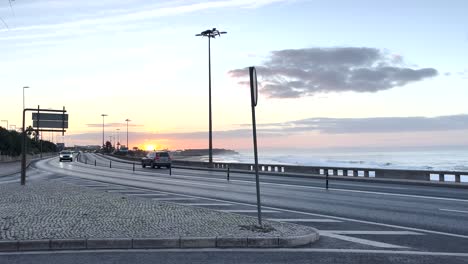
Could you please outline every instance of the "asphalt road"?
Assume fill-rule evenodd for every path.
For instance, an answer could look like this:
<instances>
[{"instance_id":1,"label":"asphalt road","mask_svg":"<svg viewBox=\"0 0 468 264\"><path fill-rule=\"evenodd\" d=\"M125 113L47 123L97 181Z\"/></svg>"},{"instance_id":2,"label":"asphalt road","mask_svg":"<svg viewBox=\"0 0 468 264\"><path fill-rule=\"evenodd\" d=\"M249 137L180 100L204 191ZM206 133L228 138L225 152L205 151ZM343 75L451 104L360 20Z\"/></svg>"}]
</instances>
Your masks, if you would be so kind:
<instances>
[{"instance_id":1,"label":"asphalt road","mask_svg":"<svg viewBox=\"0 0 468 264\"><path fill-rule=\"evenodd\" d=\"M262 263L334 263L338 262L351 263L400 263L404 261L408 263L468 263L468 190L453 188L331 180L329 190L324 189L324 180L261 175L261 186L263 218L317 227L322 235L320 241L309 248L290 249L285 251L257 249L248 251L242 250L227 250L133 251L93 252L73 252L21 254L11 253L0 254L0 262L15 259L25 261L43 258L59 262L85 260L81 263L112 259L127 260L134 257L142 263L150 263L151 259L157 258L159 263L209 263ZM256 217L256 205L254 175L231 173L229 182L225 172L173 169L171 176L168 169L136 168L134 173L132 164L120 163L114 159L109 169L110 161L105 157L86 153L81 155L81 160L89 164L74 162L60 162L54 158L33 163L28 171L28 181L62 181L94 189L144 197L150 193L153 199L193 206L198 206ZM159 194L158 199L152 194Z\"/></svg>"}]
</instances>

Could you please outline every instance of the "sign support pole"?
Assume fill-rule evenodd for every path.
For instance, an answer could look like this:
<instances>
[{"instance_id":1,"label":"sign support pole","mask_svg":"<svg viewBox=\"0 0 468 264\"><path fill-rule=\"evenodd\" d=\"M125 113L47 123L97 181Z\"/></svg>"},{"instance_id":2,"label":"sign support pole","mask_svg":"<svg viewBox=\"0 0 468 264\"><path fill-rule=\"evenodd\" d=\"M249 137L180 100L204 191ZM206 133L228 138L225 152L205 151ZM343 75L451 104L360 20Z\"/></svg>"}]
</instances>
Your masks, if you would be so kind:
<instances>
[{"instance_id":1,"label":"sign support pole","mask_svg":"<svg viewBox=\"0 0 468 264\"><path fill-rule=\"evenodd\" d=\"M252 120L253 134L254 156L255 163L254 170L255 168L256 186L257 205L258 217L258 223L260 227L263 227L262 222L261 206L260 185L259 181L258 160L257 135L256 130L256 119L255 108L257 104L258 100L258 94L257 79L255 67L249 67L250 84L251 90L251 98Z\"/></svg>"},{"instance_id":2,"label":"sign support pole","mask_svg":"<svg viewBox=\"0 0 468 264\"><path fill-rule=\"evenodd\" d=\"M21 185L25 185L26 171L26 140L25 121L25 117L26 109L23 109L22 131L23 135L22 136L22 144L23 142L22 151L21 170Z\"/></svg>"}]
</instances>

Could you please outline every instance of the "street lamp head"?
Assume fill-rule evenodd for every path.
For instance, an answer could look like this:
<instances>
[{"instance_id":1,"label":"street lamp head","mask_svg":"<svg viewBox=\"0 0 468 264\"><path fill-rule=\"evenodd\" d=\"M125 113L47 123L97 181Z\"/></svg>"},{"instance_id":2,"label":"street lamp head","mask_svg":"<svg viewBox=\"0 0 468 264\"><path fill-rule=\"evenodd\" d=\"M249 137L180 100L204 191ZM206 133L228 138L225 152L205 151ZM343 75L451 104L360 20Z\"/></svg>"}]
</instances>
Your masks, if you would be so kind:
<instances>
[{"instance_id":1,"label":"street lamp head","mask_svg":"<svg viewBox=\"0 0 468 264\"><path fill-rule=\"evenodd\" d=\"M215 28L211 29L211 30L209 29L204 31L199 34L196 34L196 36L200 36L204 37L215 38L217 36L221 36L221 34L225 34L228 32L224 31L221 31L221 32Z\"/></svg>"},{"instance_id":2,"label":"street lamp head","mask_svg":"<svg viewBox=\"0 0 468 264\"><path fill-rule=\"evenodd\" d=\"M128 122L132 121L129 119L124 120L127 122Z\"/></svg>"},{"instance_id":3,"label":"street lamp head","mask_svg":"<svg viewBox=\"0 0 468 264\"><path fill-rule=\"evenodd\" d=\"M100 115L104 117L105 116L109 116L106 114L102 114Z\"/></svg>"},{"instance_id":4,"label":"street lamp head","mask_svg":"<svg viewBox=\"0 0 468 264\"><path fill-rule=\"evenodd\" d=\"M29 86L24 86L23 89L31 88Z\"/></svg>"}]
</instances>

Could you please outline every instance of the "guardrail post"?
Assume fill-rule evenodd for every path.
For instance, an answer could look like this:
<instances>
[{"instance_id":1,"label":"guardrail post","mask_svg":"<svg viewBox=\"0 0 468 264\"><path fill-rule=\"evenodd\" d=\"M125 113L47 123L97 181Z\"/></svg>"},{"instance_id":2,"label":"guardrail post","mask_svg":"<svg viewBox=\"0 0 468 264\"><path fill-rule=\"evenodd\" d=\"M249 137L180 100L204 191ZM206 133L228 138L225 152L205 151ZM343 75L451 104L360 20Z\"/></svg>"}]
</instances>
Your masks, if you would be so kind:
<instances>
[{"instance_id":1,"label":"guardrail post","mask_svg":"<svg viewBox=\"0 0 468 264\"><path fill-rule=\"evenodd\" d=\"M109 168L112 168L112 161L110 159Z\"/></svg>"},{"instance_id":2,"label":"guardrail post","mask_svg":"<svg viewBox=\"0 0 468 264\"><path fill-rule=\"evenodd\" d=\"M85 159L85 164L87 164L87 159Z\"/></svg>"},{"instance_id":3,"label":"guardrail post","mask_svg":"<svg viewBox=\"0 0 468 264\"><path fill-rule=\"evenodd\" d=\"M329 186L329 173L328 169L325 170L326 182L326 190L328 190Z\"/></svg>"},{"instance_id":4,"label":"guardrail post","mask_svg":"<svg viewBox=\"0 0 468 264\"><path fill-rule=\"evenodd\" d=\"M169 175L172 176L172 166L173 165L169 166Z\"/></svg>"},{"instance_id":5,"label":"guardrail post","mask_svg":"<svg viewBox=\"0 0 468 264\"><path fill-rule=\"evenodd\" d=\"M230 179L230 169L228 165L227 167L227 181L231 180Z\"/></svg>"},{"instance_id":6,"label":"guardrail post","mask_svg":"<svg viewBox=\"0 0 468 264\"><path fill-rule=\"evenodd\" d=\"M344 169L341 171L343 172L343 176L348 176L348 170Z\"/></svg>"},{"instance_id":7,"label":"guardrail post","mask_svg":"<svg viewBox=\"0 0 468 264\"><path fill-rule=\"evenodd\" d=\"M97 166L96 160L95 159L94 166Z\"/></svg>"},{"instance_id":8,"label":"guardrail post","mask_svg":"<svg viewBox=\"0 0 468 264\"><path fill-rule=\"evenodd\" d=\"M461 181L461 175L459 174L455 174L455 182L460 183Z\"/></svg>"},{"instance_id":9,"label":"guardrail post","mask_svg":"<svg viewBox=\"0 0 468 264\"><path fill-rule=\"evenodd\" d=\"M444 174L440 173L442 174L439 174L439 181L443 182L444 180Z\"/></svg>"},{"instance_id":10,"label":"guardrail post","mask_svg":"<svg viewBox=\"0 0 468 264\"><path fill-rule=\"evenodd\" d=\"M133 163L133 173L135 170L135 163Z\"/></svg>"}]
</instances>

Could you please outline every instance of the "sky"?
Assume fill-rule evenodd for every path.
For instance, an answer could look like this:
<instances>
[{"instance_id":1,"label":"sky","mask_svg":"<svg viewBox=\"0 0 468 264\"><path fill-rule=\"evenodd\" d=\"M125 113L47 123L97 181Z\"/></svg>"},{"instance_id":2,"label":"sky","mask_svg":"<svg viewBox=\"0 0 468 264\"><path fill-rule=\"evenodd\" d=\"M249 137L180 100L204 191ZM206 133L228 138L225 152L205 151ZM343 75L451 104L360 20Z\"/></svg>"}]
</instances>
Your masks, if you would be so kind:
<instances>
[{"instance_id":1,"label":"sky","mask_svg":"<svg viewBox=\"0 0 468 264\"><path fill-rule=\"evenodd\" d=\"M252 127L248 67L256 66L259 83L259 98L256 110L260 149L300 148L468 146L468 59L468 2L461 0L431 1L259 0L181 1L117 0L85 1L35 0L0 0L0 119L19 128L22 121L21 113L24 87L26 107L60 109L65 106L69 115L69 128L63 138L60 134L44 133L43 138L72 145L100 145L102 141L102 114L108 114L105 118L105 139L126 144L126 119L129 119L129 147L168 149L208 148L208 39L194 36L207 29L215 28L228 33L211 41L213 129L214 148L247 149L252 148ZM31 124L31 117L27 115L26 124Z\"/></svg>"}]
</instances>

